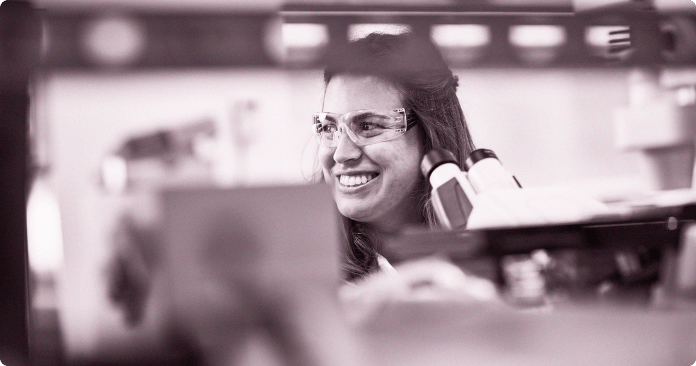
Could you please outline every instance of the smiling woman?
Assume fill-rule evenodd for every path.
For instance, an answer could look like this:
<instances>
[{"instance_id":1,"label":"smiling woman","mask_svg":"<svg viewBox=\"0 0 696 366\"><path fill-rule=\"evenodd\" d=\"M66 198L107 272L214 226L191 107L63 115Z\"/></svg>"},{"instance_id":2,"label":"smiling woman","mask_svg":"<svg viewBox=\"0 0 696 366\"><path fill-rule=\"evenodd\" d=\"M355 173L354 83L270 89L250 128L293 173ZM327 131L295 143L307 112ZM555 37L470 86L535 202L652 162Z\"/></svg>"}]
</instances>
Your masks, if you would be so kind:
<instances>
[{"instance_id":1,"label":"smiling woman","mask_svg":"<svg viewBox=\"0 0 696 366\"><path fill-rule=\"evenodd\" d=\"M444 62L437 48L427 39L411 33L396 35L374 33L355 41L329 59L324 78L326 84L322 112L315 114L315 131L320 143L318 156L323 178L331 187L339 212L344 216L346 259L344 268L347 279L355 280L380 269L379 244L408 225L435 226L428 185L421 175L419 165L425 153L433 148L449 149L463 162L474 148L456 92L458 80Z\"/></svg>"},{"instance_id":2,"label":"smiling woman","mask_svg":"<svg viewBox=\"0 0 696 366\"><path fill-rule=\"evenodd\" d=\"M320 153L324 179L332 184L334 196L340 212L349 219L370 224L375 229L383 233L393 233L404 224L423 222L418 208L419 198L417 192L420 181L419 163L423 153L423 144L420 130L415 128L395 139L362 146L350 139L337 134L335 148L323 148ZM366 109L393 109L400 108L402 103L395 89L382 79L369 76L338 75L328 82L323 109L345 113L353 110ZM342 128L348 132L352 129Z\"/></svg>"}]
</instances>

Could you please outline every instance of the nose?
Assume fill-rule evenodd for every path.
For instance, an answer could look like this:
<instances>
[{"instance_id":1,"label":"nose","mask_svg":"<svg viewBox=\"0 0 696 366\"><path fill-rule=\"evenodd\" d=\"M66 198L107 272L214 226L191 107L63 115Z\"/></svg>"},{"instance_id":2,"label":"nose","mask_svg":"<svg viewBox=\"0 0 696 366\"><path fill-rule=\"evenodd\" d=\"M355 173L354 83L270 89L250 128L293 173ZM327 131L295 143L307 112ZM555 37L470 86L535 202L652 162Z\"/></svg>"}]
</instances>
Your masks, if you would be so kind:
<instances>
[{"instance_id":1,"label":"nose","mask_svg":"<svg viewBox=\"0 0 696 366\"><path fill-rule=\"evenodd\" d=\"M337 136L338 140L336 148L333 155L334 161L338 163L345 163L352 160L356 160L360 158L362 154L362 149L352 141L346 130L345 132L345 125L344 128Z\"/></svg>"}]
</instances>

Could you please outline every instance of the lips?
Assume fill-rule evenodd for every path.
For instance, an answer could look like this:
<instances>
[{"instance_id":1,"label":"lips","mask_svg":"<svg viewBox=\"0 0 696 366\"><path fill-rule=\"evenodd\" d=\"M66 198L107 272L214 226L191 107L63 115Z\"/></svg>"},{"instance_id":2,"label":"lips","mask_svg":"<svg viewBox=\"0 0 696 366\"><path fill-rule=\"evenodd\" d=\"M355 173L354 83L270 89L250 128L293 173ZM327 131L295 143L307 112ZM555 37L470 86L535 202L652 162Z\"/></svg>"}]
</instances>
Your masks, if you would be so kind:
<instances>
[{"instance_id":1,"label":"lips","mask_svg":"<svg viewBox=\"0 0 696 366\"><path fill-rule=\"evenodd\" d=\"M377 177L378 173L361 173L359 174L346 174L338 175L338 182L342 185L348 187L358 187L368 183L372 180Z\"/></svg>"}]
</instances>

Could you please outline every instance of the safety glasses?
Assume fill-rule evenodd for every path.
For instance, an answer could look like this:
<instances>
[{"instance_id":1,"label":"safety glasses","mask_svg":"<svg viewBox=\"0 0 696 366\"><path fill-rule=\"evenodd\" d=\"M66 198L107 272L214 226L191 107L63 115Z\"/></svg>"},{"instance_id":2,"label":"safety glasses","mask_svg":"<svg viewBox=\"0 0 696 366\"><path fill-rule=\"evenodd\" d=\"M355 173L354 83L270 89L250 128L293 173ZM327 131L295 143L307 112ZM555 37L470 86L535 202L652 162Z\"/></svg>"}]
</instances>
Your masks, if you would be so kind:
<instances>
[{"instance_id":1,"label":"safety glasses","mask_svg":"<svg viewBox=\"0 0 696 366\"><path fill-rule=\"evenodd\" d=\"M416 124L415 119L409 121L405 108L387 110L374 110L370 109L353 111L342 115L328 112L314 113L313 129L321 145L325 147L336 147L341 136L344 132L357 146L364 146L394 139L403 134Z\"/></svg>"}]
</instances>

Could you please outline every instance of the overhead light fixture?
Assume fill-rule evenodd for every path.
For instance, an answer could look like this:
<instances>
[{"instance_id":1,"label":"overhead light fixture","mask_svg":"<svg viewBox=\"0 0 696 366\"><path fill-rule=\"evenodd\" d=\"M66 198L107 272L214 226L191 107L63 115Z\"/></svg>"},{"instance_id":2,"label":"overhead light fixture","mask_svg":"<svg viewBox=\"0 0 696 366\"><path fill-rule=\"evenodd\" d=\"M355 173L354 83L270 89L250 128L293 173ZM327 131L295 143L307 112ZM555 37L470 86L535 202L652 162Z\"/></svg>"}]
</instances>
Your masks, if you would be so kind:
<instances>
[{"instance_id":1,"label":"overhead light fixture","mask_svg":"<svg viewBox=\"0 0 696 366\"><path fill-rule=\"evenodd\" d=\"M552 25L516 25L511 27L509 36L509 40L512 45L529 48L536 47L555 47L563 45L566 40L566 35L565 30L562 26Z\"/></svg>"},{"instance_id":2,"label":"overhead light fixture","mask_svg":"<svg viewBox=\"0 0 696 366\"><path fill-rule=\"evenodd\" d=\"M135 63L142 55L144 51L146 42L146 33L142 24L134 19L124 16L108 16L96 19L88 23L84 30L82 40L87 57L94 63L106 66L126 66Z\"/></svg>"},{"instance_id":3,"label":"overhead light fixture","mask_svg":"<svg viewBox=\"0 0 696 366\"><path fill-rule=\"evenodd\" d=\"M303 23L288 23L282 25L282 40L284 51L284 58L285 64L310 64L319 59L324 52L329 42L329 33L327 25L323 24Z\"/></svg>"},{"instance_id":4,"label":"overhead light fixture","mask_svg":"<svg viewBox=\"0 0 696 366\"><path fill-rule=\"evenodd\" d=\"M431 29L431 39L439 48L447 62L452 65L470 64L481 58L490 42L491 38L490 31L486 25L474 24L442 24L438 25L433 25Z\"/></svg>"},{"instance_id":5,"label":"overhead light fixture","mask_svg":"<svg viewBox=\"0 0 696 366\"><path fill-rule=\"evenodd\" d=\"M310 23L285 23L279 19L270 23L266 33L266 47L272 57L282 64L287 65L310 65L317 61L325 51L329 41L329 32L326 24Z\"/></svg>"},{"instance_id":6,"label":"overhead light fixture","mask_svg":"<svg viewBox=\"0 0 696 366\"><path fill-rule=\"evenodd\" d=\"M630 27L625 25L603 25L601 26L590 26L585 29L585 41L591 55L598 57L609 59L622 60L628 58L633 51L631 43Z\"/></svg>"},{"instance_id":7,"label":"overhead light fixture","mask_svg":"<svg viewBox=\"0 0 696 366\"><path fill-rule=\"evenodd\" d=\"M282 41L285 46L291 48L316 48L326 46L329 40L328 27L324 24L302 23L287 23L282 25Z\"/></svg>"},{"instance_id":8,"label":"overhead light fixture","mask_svg":"<svg viewBox=\"0 0 696 366\"><path fill-rule=\"evenodd\" d=\"M519 57L525 62L535 65L540 65L547 64L555 59L560 52L560 48L566 43L566 31L562 26L556 25L515 25L510 28L509 39L510 44L516 49Z\"/></svg>"},{"instance_id":9,"label":"overhead light fixture","mask_svg":"<svg viewBox=\"0 0 696 366\"><path fill-rule=\"evenodd\" d=\"M490 32L487 26L478 24L443 24L439 25L433 25L431 32L431 38L437 45L445 47L478 47L487 45L490 41Z\"/></svg>"},{"instance_id":10,"label":"overhead light fixture","mask_svg":"<svg viewBox=\"0 0 696 366\"><path fill-rule=\"evenodd\" d=\"M401 34L411 32L411 26L407 24L389 23L365 23L361 24L351 24L348 28L347 36L349 41L353 41L364 37L372 33L391 34Z\"/></svg>"}]
</instances>

